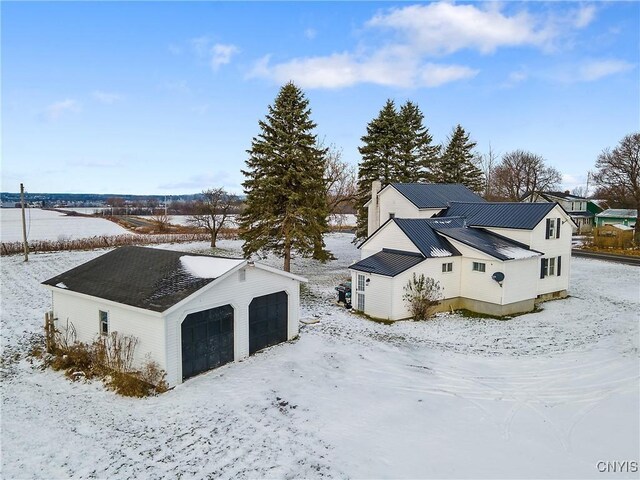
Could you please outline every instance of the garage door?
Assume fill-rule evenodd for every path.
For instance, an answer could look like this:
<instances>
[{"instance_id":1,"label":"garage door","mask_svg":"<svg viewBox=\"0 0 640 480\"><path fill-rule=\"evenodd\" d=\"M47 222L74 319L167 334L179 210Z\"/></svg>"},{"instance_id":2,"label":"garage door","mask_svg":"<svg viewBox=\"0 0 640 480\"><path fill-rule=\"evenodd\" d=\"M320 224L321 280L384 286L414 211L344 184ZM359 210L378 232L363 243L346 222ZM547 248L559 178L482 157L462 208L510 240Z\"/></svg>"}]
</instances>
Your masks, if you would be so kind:
<instances>
[{"instance_id":1,"label":"garage door","mask_svg":"<svg viewBox=\"0 0 640 480\"><path fill-rule=\"evenodd\" d=\"M249 307L249 348L250 354L272 345L287 341L288 299L286 292L282 291L277 293L254 298Z\"/></svg>"},{"instance_id":2,"label":"garage door","mask_svg":"<svg viewBox=\"0 0 640 480\"><path fill-rule=\"evenodd\" d=\"M233 336L234 320L233 308L229 305L190 314L185 319L182 324L182 372L183 380L203 372L220 366L234 360L234 340Z\"/></svg>"}]
</instances>

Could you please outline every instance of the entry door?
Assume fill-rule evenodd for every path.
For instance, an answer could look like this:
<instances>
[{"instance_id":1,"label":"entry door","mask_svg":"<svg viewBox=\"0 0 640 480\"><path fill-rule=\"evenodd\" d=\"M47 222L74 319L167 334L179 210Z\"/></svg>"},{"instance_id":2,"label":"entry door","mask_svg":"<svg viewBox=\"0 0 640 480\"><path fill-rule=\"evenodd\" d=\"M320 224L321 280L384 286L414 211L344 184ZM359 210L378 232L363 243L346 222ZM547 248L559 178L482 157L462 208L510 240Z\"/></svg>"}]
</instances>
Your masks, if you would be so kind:
<instances>
[{"instance_id":1,"label":"entry door","mask_svg":"<svg viewBox=\"0 0 640 480\"><path fill-rule=\"evenodd\" d=\"M182 323L182 372L183 380L208 370L218 367L234 360L234 339L233 335L234 325L234 311L230 304L224 306L189 314Z\"/></svg>"},{"instance_id":2,"label":"entry door","mask_svg":"<svg viewBox=\"0 0 640 480\"><path fill-rule=\"evenodd\" d=\"M285 291L254 298L249 307L249 353L252 354L266 347L286 341L288 337L288 297Z\"/></svg>"}]
</instances>

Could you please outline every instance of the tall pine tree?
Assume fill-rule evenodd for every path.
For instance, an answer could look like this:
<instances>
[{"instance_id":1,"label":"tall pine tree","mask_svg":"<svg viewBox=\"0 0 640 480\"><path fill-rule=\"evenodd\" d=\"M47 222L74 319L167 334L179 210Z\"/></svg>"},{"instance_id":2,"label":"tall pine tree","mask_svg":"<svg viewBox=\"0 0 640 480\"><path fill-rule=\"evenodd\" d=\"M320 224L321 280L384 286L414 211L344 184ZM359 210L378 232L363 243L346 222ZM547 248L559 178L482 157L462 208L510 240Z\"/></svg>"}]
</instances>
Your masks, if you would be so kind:
<instances>
[{"instance_id":1,"label":"tall pine tree","mask_svg":"<svg viewBox=\"0 0 640 480\"><path fill-rule=\"evenodd\" d=\"M367 126L367 133L360 140L364 143L359 149L362 159L359 165L357 199L357 220L356 239L363 239L367 237L368 211L364 205L371 197L371 185L374 180L380 180L383 185L395 182L406 183L432 181L434 164L438 160L439 146L432 145L432 137L423 122L424 116L417 105L408 101L397 111L394 102L389 99L376 117Z\"/></svg>"},{"instance_id":2,"label":"tall pine tree","mask_svg":"<svg viewBox=\"0 0 640 480\"><path fill-rule=\"evenodd\" d=\"M476 193L481 193L484 188L484 177L482 172L475 163L475 154L473 150L476 145L470 138L469 134L458 124L452 132L448 143L436 170L436 181L439 183L459 183L464 185Z\"/></svg>"},{"instance_id":3,"label":"tall pine tree","mask_svg":"<svg viewBox=\"0 0 640 480\"><path fill-rule=\"evenodd\" d=\"M400 162L398 153L399 123L399 116L393 101L389 99L376 117L367 126L367 134L360 138L364 145L358 148L363 160L359 164L357 188L357 216L356 239L362 239L367 237L368 211L364 205L371 197L371 183L375 180L380 180L383 185L397 180L397 173L400 169Z\"/></svg>"},{"instance_id":4,"label":"tall pine tree","mask_svg":"<svg viewBox=\"0 0 640 480\"><path fill-rule=\"evenodd\" d=\"M398 117L399 123L398 150L399 160L396 181L401 183L428 182L433 181L433 173L439 157L440 147L431 143L433 139L428 130L424 125L424 116L418 106L411 101L407 101L401 108Z\"/></svg>"},{"instance_id":5,"label":"tall pine tree","mask_svg":"<svg viewBox=\"0 0 640 480\"><path fill-rule=\"evenodd\" d=\"M253 139L244 173L246 180L242 183L246 194L246 207L240 218L240 238L244 240L243 251L246 256L256 253L272 252L284 258L284 271L290 271L292 256L294 252L302 256L325 260L332 256L325 248L321 235L328 231L327 218L328 211L324 185L325 149L319 148L316 135L312 133L316 125L310 118L311 112L308 101L301 89L290 82L282 87L264 120L259 121L260 133Z\"/></svg>"}]
</instances>

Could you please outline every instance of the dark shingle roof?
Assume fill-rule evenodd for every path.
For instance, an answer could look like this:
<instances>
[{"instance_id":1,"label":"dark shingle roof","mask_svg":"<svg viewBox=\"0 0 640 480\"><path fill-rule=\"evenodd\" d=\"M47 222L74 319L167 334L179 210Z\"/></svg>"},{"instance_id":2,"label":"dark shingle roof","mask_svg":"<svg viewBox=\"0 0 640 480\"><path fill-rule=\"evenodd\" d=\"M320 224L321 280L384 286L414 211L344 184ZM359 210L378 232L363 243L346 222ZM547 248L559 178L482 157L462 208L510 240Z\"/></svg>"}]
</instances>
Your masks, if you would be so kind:
<instances>
[{"instance_id":1,"label":"dark shingle roof","mask_svg":"<svg viewBox=\"0 0 640 480\"><path fill-rule=\"evenodd\" d=\"M370 273L393 277L401 273L423 261L425 257L417 253L386 249L385 249L352 265L348 268L355 270Z\"/></svg>"},{"instance_id":2,"label":"dark shingle roof","mask_svg":"<svg viewBox=\"0 0 640 480\"><path fill-rule=\"evenodd\" d=\"M161 312L169 308L216 279L214 278L201 278L190 273L183 266L180 258L184 256L194 257L217 258L212 256L141 247L129 246L116 249L86 263L43 282L44 284L149 310Z\"/></svg>"},{"instance_id":3,"label":"dark shingle roof","mask_svg":"<svg viewBox=\"0 0 640 480\"><path fill-rule=\"evenodd\" d=\"M572 193L553 191L549 191L545 192L540 192L541 194L545 194L559 198L562 198L570 201L575 200L587 201L588 199L587 198L571 194Z\"/></svg>"},{"instance_id":4,"label":"dark shingle roof","mask_svg":"<svg viewBox=\"0 0 640 480\"><path fill-rule=\"evenodd\" d=\"M461 216L466 218L469 226L522 229L531 230L557 205L554 203L541 202L517 203L516 202L510 203L480 203L452 202L450 207L437 216L440 217Z\"/></svg>"},{"instance_id":5,"label":"dark shingle roof","mask_svg":"<svg viewBox=\"0 0 640 480\"><path fill-rule=\"evenodd\" d=\"M412 183L391 183L393 187L410 201L418 208L444 208L448 206L451 201L470 202L483 202L485 201L462 184L434 184Z\"/></svg>"},{"instance_id":6,"label":"dark shingle roof","mask_svg":"<svg viewBox=\"0 0 640 480\"><path fill-rule=\"evenodd\" d=\"M471 228L449 228L447 229L435 229L440 233L451 238L496 258L503 260L507 260L525 258L541 255L541 253L530 249L527 245L512 240L502 236L493 234L483 229Z\"/></svg>"},{"instance_id":7,"label":"dark shingle roof","mask_svg":"<svg viewBox=\"0 0 640 480\"><path fill-rule=\"evenodd\" d=\"M456 256L460 254L448 241L437 234L433 228L444 228L461 227L465 219L459 218L415 219L406 219L397 218L392 219L405 234L416 246L426 258L439 257Z\"/></svg>"}]
</instances>

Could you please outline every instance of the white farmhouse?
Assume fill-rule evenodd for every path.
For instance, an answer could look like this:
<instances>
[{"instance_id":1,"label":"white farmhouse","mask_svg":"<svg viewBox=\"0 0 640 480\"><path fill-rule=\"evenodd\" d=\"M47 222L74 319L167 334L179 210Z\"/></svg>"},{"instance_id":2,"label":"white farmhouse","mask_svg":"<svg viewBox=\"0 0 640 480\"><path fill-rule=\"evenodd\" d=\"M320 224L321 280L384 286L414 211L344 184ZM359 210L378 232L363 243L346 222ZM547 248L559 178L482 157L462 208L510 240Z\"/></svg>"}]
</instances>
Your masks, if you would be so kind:
<instances>
[{"instance_id":1,"label":"white farmhouse","mask_svg":"<svg viewBox=\"0 0 640 480\"><path fill-rule=\"evenodd\" d=\"M197 374L233 361L238 361L266 347L292 339L298 335L299 287L304 278L243 259L234 259L141 247L121 247L44 282L52 294L52 308L58 330L72 324L80 342L92 342L97 336L115 331L138 338L135 365L139 366L148 358L156 361L167 373L167 382L171 387Z\"/></svg>"},{"instance_id":2,"label":"white farmhouse","mask_svg":"<svg viewBox=\"0 0 640 480\"><path fill-rule=\"evenodd\" d=\"M382 202L379 206L381 226L360 245L362 259L351 266L353 307L374 318L397 320L410 317L409 307L403 299L404 288L414 274L433 278L440 283L443 295L440 310L464 308L476 312L500 316L533 310L536 301L566 296L570 272L572 219L557 203L491 203L481 201L450 201L427 219L418 210L412 218L383 217L390 208ZM453 198L460 198L462 186L414 184L408 189L402 184L392 184L392 190L419 192L426 198L433 187L441 195L446 195L448 186ZM404 210L404 215L412 214L410 210Z\"/></svg>"}]
</instances>

